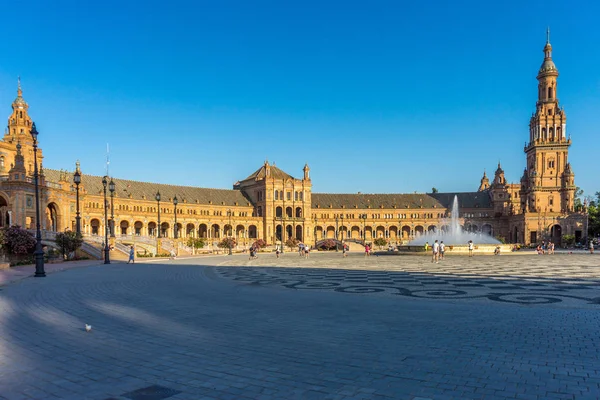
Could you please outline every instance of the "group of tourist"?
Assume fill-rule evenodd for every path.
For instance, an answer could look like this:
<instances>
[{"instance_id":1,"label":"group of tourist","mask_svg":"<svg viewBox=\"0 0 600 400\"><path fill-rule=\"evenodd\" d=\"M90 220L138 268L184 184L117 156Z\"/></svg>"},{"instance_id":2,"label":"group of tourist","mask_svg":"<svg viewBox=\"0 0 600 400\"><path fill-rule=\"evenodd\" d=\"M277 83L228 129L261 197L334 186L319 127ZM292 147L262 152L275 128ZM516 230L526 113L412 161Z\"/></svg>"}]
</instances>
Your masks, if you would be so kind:
<instances>
[{"instance_id":1,"label":"group of tourist","mask_svg":"<svg viewBox=\"0 0 600 400\"><path fill-rule=\"evenodd\" d=\"M445 245L443 241L442 241L438 243L438 240L435 240L435 241L431 247L432 247L432 262L439 263L439 261L444 259L445 249ZM428 251L429 245L428 241L425 244L425 251Z\"/></svg>"},{"instance_id":2,"label":"group of tourist","mask_svg":"<svg viewBox=\"0 0 600 400\"><path fill-rule=\"evenodd\" d=\"M550 241L547 244L545 241L541 241L543 242L536 247L537 254L554 254L555 245L554 243Z\"/></svg>"},{"instance_id":3,"label":"group of tourist","mask_svg":"<svg viewBox=\"0 0 600 400\"><path fill-rule=\"evenodd\" d=\"M445 249L446 247L443 241L438 242L436 239L431 247L432 249L432 262L439 263L440 260L444 260L445 254ZM469 258L473 256L474 245L472 240L469 240L468 245L468 250ZM429 249L429 244L427 241L424 246L426 253Z\"/></svg>"},{"instance_id":4,"label":"group of tourist","mask_svg":"<svg viewBox=\"0 0 600 400\"><path fill-rule=\"evenodd\" d=\"M300 257L309 258L310 252L310 246L300 243L299 246L299 255Z\"/></svg>"},{"instance_id":5,"label":"group of tourist","mask_svg":"<svg viewBox=\"0 0 600 400\"><path fill-rule=\"evenodd\" d=\"M249 250L249 258L250 260L259 258L258 257L257 253L258 251L258 247L254 245L252 245Z\"/></svg>"}]
</instances>

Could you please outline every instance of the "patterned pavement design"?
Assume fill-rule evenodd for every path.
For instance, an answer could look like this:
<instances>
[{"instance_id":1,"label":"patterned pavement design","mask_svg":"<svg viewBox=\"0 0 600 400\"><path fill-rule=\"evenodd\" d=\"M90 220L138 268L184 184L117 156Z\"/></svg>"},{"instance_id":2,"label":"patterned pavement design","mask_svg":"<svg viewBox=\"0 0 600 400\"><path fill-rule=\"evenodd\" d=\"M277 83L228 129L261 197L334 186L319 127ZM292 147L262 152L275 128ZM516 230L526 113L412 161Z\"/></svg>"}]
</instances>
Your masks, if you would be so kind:
<instances>
[{"instance_id":1,"label":"patterned pavement design","mask_svg":"<svg viewBox=\"0 0 600 400\"><path fill-rule=\"evenodd\" d=\"M301 258L294 253L288 253L280 259L268 258L248 261L245 267L232 267L222 266L217 269L220 276L253 284L275 285L298 290L328 290L345 293L398 295L419 298L455 300L487 300L528 305L562 303L559 305L600 306L600 257L584 255L561 254L540 256L534 255L481 256L472 258L453 256L437 263L430 263L430 257L386 255L367 258L356 254L345 259L328 254L317 254L308 259Z\"/></svg>"},{"instance_id":2,"label":"patterned pavement design","mask_svg":"<svg viewBox=\"0 0 600 400\"><path fill-rule=\"evenodd\" d=\"M600 315L592 299L598 298L595 273L600 257L584 255L545 257L518 256L469 258L455 257L434 265L424 257L374 257L366 259L356 253L343 260L340 254L316 254L307 260L286 252L281 259L261 254L257 261L241 255L80 267L50 274L45 278L26 278L0 287L0 400L215 400L290 400L417 400L600 399L599 341ZM457 296L426 295L433 298L417 298L417 291L457 290L468 294ZM489 301L492 293L518 293L518 302ZM514 290L494 288L495 281L501 281L520 288ZM561 302L522 300L528 296L557 299ZM85 323L93 325L90 333L84 330ZM527 282L544 286L526 286Z\"/></svg>"}]
</instances>

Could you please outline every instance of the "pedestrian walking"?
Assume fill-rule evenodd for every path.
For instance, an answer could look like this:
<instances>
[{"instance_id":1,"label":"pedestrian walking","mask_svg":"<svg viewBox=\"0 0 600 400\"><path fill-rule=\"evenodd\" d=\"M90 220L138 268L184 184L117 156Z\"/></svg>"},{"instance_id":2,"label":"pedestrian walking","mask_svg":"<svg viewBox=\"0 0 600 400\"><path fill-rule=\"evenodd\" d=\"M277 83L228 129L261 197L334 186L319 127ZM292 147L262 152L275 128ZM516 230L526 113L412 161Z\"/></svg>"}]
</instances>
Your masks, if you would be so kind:
<instances>
[{"instance_id":1,"label":"pedestrian walking","mask_svg":"<svg viewBox=\"0 0 600 400\"><path fill-rule=\"evenodd\" d=\"M473 255L474 245L472 240L469 240L468 245L469 257L473 257Z\"/></svg>"},{"instance_id":2,"label":"pedestrian walking","mask_svg":"<svg viewBox=\"0 0 600 400\"><path fill-rule=\"evenodd\" d=\"M132 246L130 246L129 254L129 258L127 263L134 263L134 256L135 258L134 247Z\"/></svg>"},{"instance_id":3,"label":"pedestrian walking","mask_svg":"<svg viewBox=\"0 0 600 400\"><path fill-rule=\"evenodd\" d=\"M365 246L365 257L371 256L370 255L370 247L367 243Z\"/></svg>"},{"instance_id":4,"label":"pedestrian walking","mask_svg":"<svg viewBox=\"0 0 600 400\"><path fill-rule=\"evenodd\" d=\"M445 245L443 241L441 241L440 244L439 255L439 259L442 260L444 259L445 249Z\"/></svg>"},{"instance_id":5,"label":"pedestrian walking","mask_svg":"<svg viewBox=\"0 0 600 400\"><path fill-rule=\"evenodd\" d=\"M435 241L432 247L432 262L438 263L439 251L439 245L438 240L435 240Z\"/></svg>"},{"instance_id":6,"label":"pedestrian walking","mask_svg":"<svg viewBox=\"0 0 600 400\"><path fill-rule=\"evenodd\" d=\"M589 246L589 248L590 254L594 254L594 245L593 241L590 241Z\"/></svg>"}]
</instances>

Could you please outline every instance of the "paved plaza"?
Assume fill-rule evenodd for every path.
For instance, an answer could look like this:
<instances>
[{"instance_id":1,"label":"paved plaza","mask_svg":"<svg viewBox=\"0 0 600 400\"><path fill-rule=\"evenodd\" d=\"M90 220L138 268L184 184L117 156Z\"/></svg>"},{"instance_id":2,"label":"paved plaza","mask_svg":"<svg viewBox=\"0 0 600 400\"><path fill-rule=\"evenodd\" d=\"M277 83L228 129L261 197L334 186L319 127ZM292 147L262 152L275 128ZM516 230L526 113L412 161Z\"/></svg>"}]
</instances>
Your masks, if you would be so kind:
<instances>
[{"instance_id":1,"label":"paved plaza","mask_svg":"<svg viewBox=\"0 0 600 400\"><path fill-rule=\"evenodd\" d=\"M556 255L453 256L435 265L427 256L382 255L366 258L361 254L313 253L308 260L287 252L278 260L273 254L262 254L254 261L243 255L198 257L171 261L150 260L134 264L88 265L49 274L46 278L16 279L0 286L0 399L96 399L100 400L225 399L592 399L600 398L600 256L581 253ZM84 331L85 324L92 324L91 332Z\"/></svg>"}]
</instances>

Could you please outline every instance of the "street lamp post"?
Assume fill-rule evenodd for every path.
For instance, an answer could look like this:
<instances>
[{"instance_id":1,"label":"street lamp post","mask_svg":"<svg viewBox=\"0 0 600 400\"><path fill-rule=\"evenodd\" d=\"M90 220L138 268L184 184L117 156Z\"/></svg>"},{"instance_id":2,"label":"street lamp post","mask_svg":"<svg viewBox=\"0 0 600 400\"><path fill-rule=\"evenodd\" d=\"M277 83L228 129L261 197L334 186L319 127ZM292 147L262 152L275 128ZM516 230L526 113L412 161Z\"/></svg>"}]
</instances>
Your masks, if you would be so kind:
<instances>
[{"instance_id":1,"label":"street lamp post","mask_svg":"<svg viewBox=\"0 0 600 400\"><path fill-rule=\"evenodd\" d=\"M232 213L231 209L228 210L229 224L229 231L228 250L229 250L228 254L231 255L232 255L232 248L231 244L232 232L232 220L231 222Z\"/></svg>"},{"instance_id":2,"label":"street lamp post","mask_svg":"<svg viewBox=\"0 0 600 400\"><path fill-rule=\"evenodd\" d=\"M39 203L39 177L37 163L37 141L38 131L34 122L30 132L33 139L34 163L34 177L35 191L36 213L36 244L34 254L36 269L34 277L44 277L46 276L44 268L44 255L41 240L40 214Z\"/></svg>"},{"instance_id":3,"label":"street lamp post","mask_svg":"<svg viewBox=\"0 0 600 400\"><path fill-rule=\"evenodd\" d=\"M281 220L281 244L280 248L282 255L284 252L284 243L285 231L283 215L283 211L282 209Z\"/></svg>"},{"instance_id":4,"label":"street lamp post","mask_svg":"<svg viewBox=\"0 0 600 400\"><path fill-rule=\"evenodd\" d=\"M344 214L340 215L341 221L341 240L343 243L344 239Z\"/></svg>"},{"instance_id":5,"label":"street lamp post","mask_svg":"<svg viewBox=\"0 0 600 400\"><path fill-rule=\"evenodd\" d=\"M175 240L178 238L178 234L177 215L177 210L178 200L176 196L175 196L173 200L174 208L174 215L175 213L174 220L174 238Z\"/></svg>"},{"instance_id":6,"label":"street lamp post","mask_svg":"<svg viewBox=\"0 0 600 400\"><path fill-rule=\"evenodd\" d=\"M363 245L366 245L366 224L367 214L361 214L361 216L360 216L363 221L363 241Z\"/></svg>"},{"instance_id":7,"label":"street lamp post","mask_svg":"<svg viewBox=\"0 0 600 400\"><path fill-rule=\"evenodd\" d=\"M317 249L317 227L318 219L315 215L314 222L315 224L314 231L315 245L315 249Z\"/></svg>"},{"instance_id":8,"label":"street lamp post","mask_svg":"<svg viewBox=\"0 0 600 400\"><path fill-rule=\"evenodd\" d=\"M105 259L103 264L110 264L110 257L109 252L110 250L108 242L108 235L109 227L108 213L107 190L108 177L104 176L102 180L103 187L104 201L105 230L104 241L105 242L104 253Z\"/></svg>"},{"instance_id":9,"label":"street lamp post","mask_svg":"<svg viewBox=\"0 0 600 400\"><path fill-rule=\"evenodd\" d=\"M159 191L156 192L155 198L157 202L157 210L158 214L157 219L157 228L158 232L157 233L157 238L160 239L161 237L161 231L160 212L160 204L161 196Z\"/></svg>"},{"instance_id":10,"label":"street lamp post","mask_svg":"<svg viewBox=\"0 0 600 400\"><path fill-rule=\"evenodd\" d=\"M335 234L336 252L338 252L339 251L338 246L338 241L339 237L338 230L338 216L336 215L335 219L336 225Z\"/></svg>"},{"instance_id":11,"label":"street lamp post","mask_svg":"<svg viewBox=\"0 0 600 400\"><path fill-rule=\"evenodd\" d=\"M115 186L114 182L111 177L111 179L109 185L110 196L111 200L111 225L110 223L111 231L110 235L112 239L113 238L115 237L115 230L114 209L114 198Z\"/></svg>"},{"instance_id":12,"label":"street lamp post","mask_svg":"<svg viewBox=\"0 0 600 400\"><path fill-rule=\"evenodd\" d=\"M81 235L81 221L79 203L79 186L81 182L81 175L78 168L77 168L74 174L74 182L76 186L76 231L77 235Z\"/></svg>"},{"instance_id":13,"label":"street lamp post","mask_svg":"<svg viewBox=\"0 0 600 400\"><path fill-rule=\"evenodd\" d=\"M397 232L397 237L396 244L399 245L401 244L402 238L402 229L401 231L402 225L402 219L399 219L399 224Z\"/></svg>"}]
</instances>

